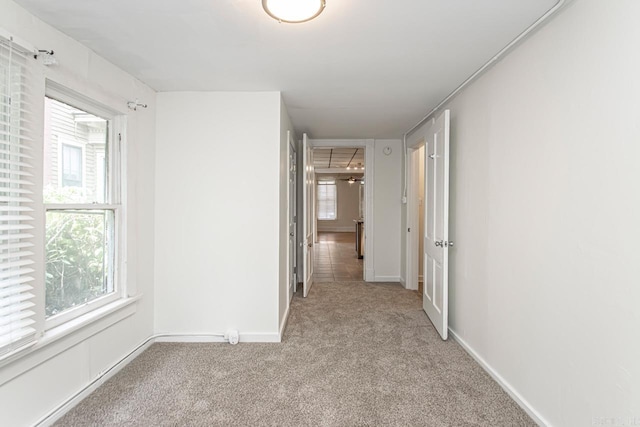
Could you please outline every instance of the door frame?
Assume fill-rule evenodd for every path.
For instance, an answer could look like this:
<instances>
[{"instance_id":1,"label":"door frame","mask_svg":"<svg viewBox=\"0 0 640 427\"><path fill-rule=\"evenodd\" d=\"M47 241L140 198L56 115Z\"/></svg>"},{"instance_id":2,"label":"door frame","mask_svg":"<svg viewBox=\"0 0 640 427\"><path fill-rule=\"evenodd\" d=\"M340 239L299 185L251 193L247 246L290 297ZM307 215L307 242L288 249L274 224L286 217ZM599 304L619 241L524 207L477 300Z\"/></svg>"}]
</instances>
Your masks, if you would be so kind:
<instances>
[{"instance_id":1,"label":"door frame","mask_svg":"<svg viewBox=\"0 0 640 427\"><path fill-rule=\"evenodd\" d=\"M364 175L365 183L365 220L364 224L365 236L365 255L363 261L363 270L364 280L368 282L375 282L375 277L374 264L373 260L374 256L374 184L374 139L311 139L313 143L313 148L363 148L365 152L365 171ZM316 224L313 229L317 229Z\"/></svg>"},{"instance_id":2,"label":"door frame","mask_svg":"<svg viewBox=\"0 0 640 427\"><path fill-rule=\"evenodd\" d=\"M419 197L417 197L419 186L419 160L418 152L425 144L425 138L421 137L411 146L407 148L407 211L406 249L406 269L405 288L412 290L419 290L420 239L423 239L419 232L420 231L419 216L417 212L419 208Z\"/></svg>"},{"instance_id":3,"label":"door frame","mask_svg":"<svg viewBox=\"0 0 640 427\"><path fill-rule=\"evenodd\" d=\"M418 281L413 282L414 277L417 277L419 266L412 261L419 256L419 239L424 239L424 236L417 236L417 234L408 232L408 228L419 230L418 218L415 214L415 204L418 203L415 196L417 182L415 166L411 160L413 153L426 143L426 137L427 133L432 127L435 122L435 118L432 118L408 137L406 147L406 157L407 197L406 220L407 227L404 231L406 237L405 240L405 281L404 285L406 289L418 290Z\"/></svg>"}]
</instances>

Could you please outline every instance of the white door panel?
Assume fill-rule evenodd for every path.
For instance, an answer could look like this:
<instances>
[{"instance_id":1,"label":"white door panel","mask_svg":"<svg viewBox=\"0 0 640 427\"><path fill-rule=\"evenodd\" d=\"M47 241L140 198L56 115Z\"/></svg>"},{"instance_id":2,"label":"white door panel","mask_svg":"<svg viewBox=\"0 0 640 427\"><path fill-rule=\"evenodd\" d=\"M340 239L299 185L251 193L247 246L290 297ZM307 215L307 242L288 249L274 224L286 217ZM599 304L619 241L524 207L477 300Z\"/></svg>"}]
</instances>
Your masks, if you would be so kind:
<instances>
[{"instance_id":1,"label":"white door panel","mask_svg":"<svg viewBox=\"0 0 640 427\"><path fill-rule=\"evenodd\" d=\"M425 180L425 200L426 204L424 248L425 273L423 307L428 316L443 339L447 340L448 332L448 253L450 246L448 231L449 175L449 132L450 112L446 109L435 121L427 132L425 156L426 167Z\"/></svg>"},{"instance_id":2,"label":"white door panel","mask_svg":"<svg viewBox=\"0 0 640 427\"><path fill-rule=\"evenodd\" d=\"M297 243L297 165L295 143L292 138L289 130L287 135L289 146L289 265L290 281L289 285L291 292L289 299L293 298L293 293L297 292L297 274L298 266L296 241Z\"/></svg>"},{"instance_id":3,"label":"white door panel","mask_svg":"<svg viewBox=\"0 0 640 427\"><path fill-rule=\"evenodd\" d=\"M304 176L303 193L303 263L304 274L303 277L303 296L306 298L313 284L314 272L314 242L315 240L314 231L315 211L314 213L315 203L314 204L315 173L313 163L313 150L306 134L303 134L303 172Z\"/></svg>"}]
</instances>

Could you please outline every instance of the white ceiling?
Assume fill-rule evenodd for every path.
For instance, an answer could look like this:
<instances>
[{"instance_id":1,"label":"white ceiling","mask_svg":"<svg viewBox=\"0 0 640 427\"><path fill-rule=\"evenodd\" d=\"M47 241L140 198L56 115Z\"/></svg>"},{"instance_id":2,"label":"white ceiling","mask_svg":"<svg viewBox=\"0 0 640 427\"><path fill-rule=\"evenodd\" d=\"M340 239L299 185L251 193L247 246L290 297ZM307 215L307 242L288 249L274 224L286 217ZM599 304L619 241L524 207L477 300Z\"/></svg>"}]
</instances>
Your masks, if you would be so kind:
<instances>
[{"instance_id":1,"label":"white ceiling","mask_svg":"<svg viewBox=\"0 0 640 427\"><path fill-rule=\"evenodd\" d=\"M76 0L16 0L32 13L95 51L159 91L200 90L223 91L281 91L296 130L309 133L312 138L398 138L475 71L556 3L552 0L328 0L326 10L315 20L302 24L280 24L265 14L259 0L114 0L98 1Z\"/></svg>"}]
</instances>

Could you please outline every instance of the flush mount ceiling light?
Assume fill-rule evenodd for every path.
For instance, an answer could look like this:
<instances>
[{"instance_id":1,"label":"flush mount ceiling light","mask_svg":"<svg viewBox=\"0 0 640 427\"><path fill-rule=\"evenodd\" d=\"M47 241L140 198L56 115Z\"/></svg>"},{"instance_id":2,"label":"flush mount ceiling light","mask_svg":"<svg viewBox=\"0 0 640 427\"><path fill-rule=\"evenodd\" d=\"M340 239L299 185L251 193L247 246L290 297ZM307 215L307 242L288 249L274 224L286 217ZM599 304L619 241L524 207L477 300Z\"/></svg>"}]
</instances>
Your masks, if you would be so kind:
<instances>
[{"instance_id":1,"label":"flush mount ceiling light","mask_svg":"<svg viewBox=\"0 0 640 427\"><path fill-rule=\"evenodd\" d=\"M325 7L325 0L262 0L263 7L267 14L280 22L291 23L302 23L313 19L322 13Z\"/></svg>"}]
</instances>

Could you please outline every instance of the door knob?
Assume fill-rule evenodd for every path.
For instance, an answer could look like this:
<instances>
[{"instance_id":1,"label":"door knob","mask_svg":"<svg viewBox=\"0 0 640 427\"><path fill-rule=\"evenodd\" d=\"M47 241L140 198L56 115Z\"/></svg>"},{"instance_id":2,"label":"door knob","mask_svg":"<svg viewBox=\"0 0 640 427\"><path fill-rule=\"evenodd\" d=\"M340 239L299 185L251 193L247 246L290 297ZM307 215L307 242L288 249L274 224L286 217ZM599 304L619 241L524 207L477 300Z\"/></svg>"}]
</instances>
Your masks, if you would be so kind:
<instances>
[{"instance_id":1,"label":"door knob","mask_svg":"<svg viewBox=\"0 0 640 427\"><path fill-rule=\"evenodd\" d=\"M435 246L440 247L444 247L444 242L442 241L435 241L434 244L435 242Z\"/></svg>"},{"instance_id":2,"label":"door knob","mask_svg":"<svg viewBox=\"0 0 640 427\"><path fill-rule=\"evenodd\" d=\"M454 242L452 241L445 242L447 241L445 241L444 243L445 247L454 247Z\"/></svg>"}]
</instances>

